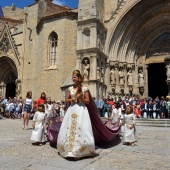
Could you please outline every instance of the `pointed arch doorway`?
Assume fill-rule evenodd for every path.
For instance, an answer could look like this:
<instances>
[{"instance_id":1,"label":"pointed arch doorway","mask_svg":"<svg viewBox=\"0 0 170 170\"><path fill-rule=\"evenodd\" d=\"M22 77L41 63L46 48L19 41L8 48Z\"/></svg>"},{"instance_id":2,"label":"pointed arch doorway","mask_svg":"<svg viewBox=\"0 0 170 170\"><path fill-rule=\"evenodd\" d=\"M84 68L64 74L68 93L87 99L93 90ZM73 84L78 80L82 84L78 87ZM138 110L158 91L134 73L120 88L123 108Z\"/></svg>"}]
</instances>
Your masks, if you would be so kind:
<instances>
[{"instance_id":1,"label":"pointed arch doorway","mask_svg":"<svg viewBox=\"0 0 170 170\"><path fill-rule=\"evenodd\" d=\"M16 81L18 77L17 69L15 64L13 60L11 58L4 56L0 58L0 90L1 90L0 92L0 96L7 98L11 97L12 98L16 96Z\"/></svg>"},{"instance_id":2,"label":"pointed arch doorway","mask_svg":"<svg viewBox=\"0 0 170 170\"><path fill-rule=\"evenodd\" d=\"M149 64L148 71L148 89L149 97L152 97L154 100L156 96L162 97L160 96L162 96L166 97L168 94L168 87L166 81L167 78L166 73L165 63L155 63L153 64Z\"/></svg>"}]
</instances>

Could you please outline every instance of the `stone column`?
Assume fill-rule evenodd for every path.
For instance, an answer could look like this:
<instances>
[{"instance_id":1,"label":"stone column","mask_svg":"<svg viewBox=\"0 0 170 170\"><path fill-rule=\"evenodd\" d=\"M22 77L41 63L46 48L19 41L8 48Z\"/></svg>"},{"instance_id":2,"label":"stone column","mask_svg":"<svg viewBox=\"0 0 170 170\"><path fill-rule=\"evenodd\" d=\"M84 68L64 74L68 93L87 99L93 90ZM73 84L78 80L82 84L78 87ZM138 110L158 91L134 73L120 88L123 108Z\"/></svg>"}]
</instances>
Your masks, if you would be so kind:
<instances>
[{"instance_id":1,"label":"stone column","mask_svg":"<svg viewBox=\"0 0 170 170\"><path fill-rule=\"evenodd\" d=\"M83 72L82 62L83 58L83 54L78 54L77 56L76 65L76 69L80 70L81 73L83 73L82 70Z\"/></svg>"},{"instance_id":2,"label":"stone column","mask_svg":"<svg viewBox=\"0 0 170 170\"><path fill-rule=\"evenodd\" d=\"M116 87L115 91L118 95L118 92L120 95L120 91L119 80L119 63L117 62L115 63L115 67L116 81Z\"/></svg>"},{"instance_id":3,"label":"stone column","mask_svg":"<svg viewBox=\"0 0 170 170\"><path fill-rule=\"evenodd\" d=\"M129 94L129 90L127 82L127 63L123 63L123 69L125 77L125 81L124 90L124 94Z\"/></svg>"},{"instance_id":4,"label":"stone column","mask_svg":"<svg viewBox=\"0 0 170 170\"><path fill-rule=\"evenodd\" d=\"M135 67L134 65L133 73L134 77L133 75L134 79L133 86L133 94L135 95L139 95L139 87L138 74L138 67L137 66Z\"/></svg>"},{"instance_id":5,"label":"stone column","mask_svg":"<svg viewBox=\"0 0 170 170\"><path fill-rule=\"evenodd\" d=\"M149 65L145 65L144 68L145 72L144 76L145 74L145 87L144 85L145 92L144 93L145 97L148 97L149 93L148 95L148 69Z\"/></svg>"},{"instance_id":6,"label":"stone column","mask_svg":"<svg viewBox=\"0 0 170 170\"><path fill-rule=\"evenodd\" d=\"M5 99L6 89L6 85L3 81L2 91L2 95Z\"/></svg>"},{"instance_id":7,"label":"stone column","mask_svg":"<svg viewBox=\"0 0 170 170\"><path fill-rule=\"evenodd\" d=\"M105 79L105 83L107 86L107 92L111 92L110 81L110 64L108 63L106 63L106 68Z\"/></svg>"},{"instance_id":8,"label":"stone column","mask_svg":"<svg viewBox=\"0 0 170 170\"><path fill-rule=\"evenodd\" d=\"M95 48L97 45L97 30L96 26L91 26L90 29L90 48Z\"/></svg>"},{"instance_id":9,"label":"stone column","mask_svg":"<svg viewBox=\"0 0 170 170\"><path fill-rule=\"evenodd\" d=\"M97 64L97 61L95 53L94 55L93 53L90 57L90 75L89 80L96 80Z\"/></svg>"}]
</instances>

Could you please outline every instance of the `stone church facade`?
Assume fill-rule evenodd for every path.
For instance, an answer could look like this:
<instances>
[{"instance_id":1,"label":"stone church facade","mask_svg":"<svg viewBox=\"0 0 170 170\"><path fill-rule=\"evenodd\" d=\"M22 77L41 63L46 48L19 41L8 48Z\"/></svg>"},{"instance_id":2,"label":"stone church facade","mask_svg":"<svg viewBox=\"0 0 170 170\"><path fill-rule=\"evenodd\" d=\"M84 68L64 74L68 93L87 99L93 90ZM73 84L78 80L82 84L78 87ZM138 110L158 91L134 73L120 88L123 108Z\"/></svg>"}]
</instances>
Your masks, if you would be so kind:
<instances>
[{"instance_id":1,"label":"stone church facade","mask_svg":"<svg viewBox=\"0 0 170 170\"><path fill-rule=\"evenodd\" d=\"M16 8L14 5L3 9L4 17L0 17L0 95L4 97L15 96L26 96L27 91L33 91L33 98L38 98L41 92L44 92L53 99L57 100L64 99L67 89L72 83L72 76L71 74L74 69L80 69L84 77L84 84L88 86L93 96L97 98L105 97L124 96L128 94L135 96L146 97L158 94L163 95L168 95L168 89L170 70L169 61L170 49L170 0L163 1L161 0L123 0L79 0L78 9L71 9L68 7L63 7L53 4L51 0L36 0L35 3L23 9ZM157 84L152 83L155 81L154 77L160 77L156 72L160 73L161 82L158 82L160 89L156 89Z\"/></svg>"}]
</instances>

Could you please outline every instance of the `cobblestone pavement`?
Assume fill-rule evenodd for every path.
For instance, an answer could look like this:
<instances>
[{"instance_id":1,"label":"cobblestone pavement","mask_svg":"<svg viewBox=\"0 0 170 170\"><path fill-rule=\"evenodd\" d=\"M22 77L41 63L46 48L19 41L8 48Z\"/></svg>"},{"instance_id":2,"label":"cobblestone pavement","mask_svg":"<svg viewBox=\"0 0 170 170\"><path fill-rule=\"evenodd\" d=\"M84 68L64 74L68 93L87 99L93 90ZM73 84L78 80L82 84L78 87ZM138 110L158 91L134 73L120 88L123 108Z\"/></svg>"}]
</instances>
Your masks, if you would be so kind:
<instances>
[{"instance_id":1,"label":"cobblestone pavement","mask_svg":"<svg viewBox=\"0 0 170 170\"><path fill-rule=\"evenodd\" d=\"M76 161L67 160L60 157L57 153L57 149L51 147L48 142L47 144L42 146L36 146L32 145L30 140L31 132L31 128L28 130L22 130L22 120L0 120L0 161L0 170L20 170L18 169L27 170L62 170L108 170L112 169L113 170L137 170L139 169L144 170L148 170L157 169L166 170L170 169L170 128L156 127L137 127L138 141L136 147L122 145L120 137L116 137L113 141L106 145L102 146L98 146L97 152L100 152L100 155L94 158L86 158ZM30 124L31 127L31 121Z\"/></svg>"}]
</instances>

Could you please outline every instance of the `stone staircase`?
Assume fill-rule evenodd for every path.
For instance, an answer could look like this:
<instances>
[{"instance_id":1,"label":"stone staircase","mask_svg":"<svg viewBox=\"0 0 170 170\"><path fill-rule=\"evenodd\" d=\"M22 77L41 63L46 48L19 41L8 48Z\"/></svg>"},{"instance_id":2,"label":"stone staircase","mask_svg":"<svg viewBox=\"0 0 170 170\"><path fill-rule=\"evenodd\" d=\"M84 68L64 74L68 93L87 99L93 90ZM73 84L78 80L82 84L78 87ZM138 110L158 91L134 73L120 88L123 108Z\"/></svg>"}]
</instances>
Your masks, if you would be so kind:
<instances>
[{"instance_id":1,"label":"stone staircase","mask_svg":"<svg viewBox=\"0 0 170 170\"><path fill-rule=\"evenodd\" d=\"M136 120L136 125L139 126L143 126L158 127L170 127L170 119L151 119L141 118Z\"/></svg>"},{"instance_id":2,"label":"stone staircase","mask_svg":"<svg viewBox=\"0 0 170 170\"><path fill-rule=\"evenodd\" d=\"M140 126L155 127L170 127L170 119L149 119L143 118L139 118L137 119L136 120L136 126ZM103 122L107 121L109 119L105 118L101 117L103 118L101 118Z\"/></svg>"}]
</instances>

